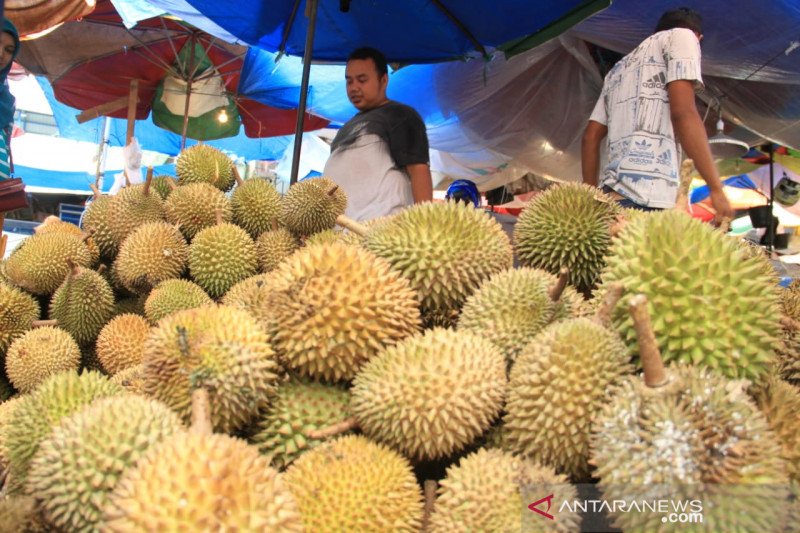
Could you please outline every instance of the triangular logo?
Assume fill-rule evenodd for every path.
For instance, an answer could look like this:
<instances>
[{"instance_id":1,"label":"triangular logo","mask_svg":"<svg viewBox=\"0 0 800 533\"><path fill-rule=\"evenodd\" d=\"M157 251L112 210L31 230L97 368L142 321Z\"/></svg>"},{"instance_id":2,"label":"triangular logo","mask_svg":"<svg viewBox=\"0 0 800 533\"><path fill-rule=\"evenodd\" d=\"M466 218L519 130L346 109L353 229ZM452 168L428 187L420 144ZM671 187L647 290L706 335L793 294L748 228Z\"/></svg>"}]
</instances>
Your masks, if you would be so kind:
<instances>
[{"instance_id":1,"label":"triangular logo","mask_svg":"<svg viewBox=\"0 0 800 533\"><path fill-rule=\"evenodd\" d=\"M553 494L539 500L528 505L528 509L541 515L549 519L554 520L554 515L549 514L554 496ZM537 508L537 506L547 501L547 508L545 512Z\"/></svg>"}]
</instances>

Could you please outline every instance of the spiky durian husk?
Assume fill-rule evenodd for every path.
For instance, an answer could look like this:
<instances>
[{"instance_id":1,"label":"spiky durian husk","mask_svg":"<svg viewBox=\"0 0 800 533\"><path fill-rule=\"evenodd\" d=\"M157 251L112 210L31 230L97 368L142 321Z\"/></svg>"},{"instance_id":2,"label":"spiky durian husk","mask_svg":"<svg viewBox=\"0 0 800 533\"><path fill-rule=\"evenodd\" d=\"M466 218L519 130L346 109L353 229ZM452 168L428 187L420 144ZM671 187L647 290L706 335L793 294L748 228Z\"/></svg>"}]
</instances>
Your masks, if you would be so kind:
<instances>
[{"instance_id":1,"label":"spiky durian husk","mask_svg":"<svg viewBox=\"0 0 800 533\"><path fill-rule=\"evenodd\" d=\"M298 182L291 186L283 198L281 209L281 221L285 227L297 235L305 237L335 226L337 217L345 212L347 201L346 195L334 182L327 178L313 178Z\"/></svg>"},{"instance_id":2,"label":"spiky durian husk","mask_svg":"<svg viewBox=\"0 0 800 533\"><path fill-rule=\"evenodd\" d=\"M281 196L272 183L265 179L259 178L253 178L245 181L234 189L231 199L234 222L247 231L255 241L261 234L273 228L273 224L279 220L281 213Z\"/></svg>"},{"instance_id":3,"label":"spiky durian husk","mask_svg":"<svg viewBox=\"0 0 800 533\"><path fill-rule=\"evenodd\" d=\"M91 256L91 261L90 266L96 265L100 258L100 251L99 247L95 241L94 237L83 231L76 225L51 216L48 219L35 229L36 234L55 233L64 233L73 235L83 239Z\"/></svg>"},{"instance_id":4,"label":"spiky durian husk","mask_svg":"<svg viewBox=\"0 0 800 533\"><path fill-rule=\"evenodd\" d=\"M793 386L773 376L771 376L752 388L751 393L758 407L766 417L768 425L775 435L782 449L782 457L786 460L789 476L795 481L800 481L800 390Z\"/></svg>"},{"instance_id":5,"label":"spiky durian husk","mask_svg":"<svg viewBox=\"0 0 800 533\"><path fill-rule=\"evenodd\" d=\"M229 223L232 219L232 211L230 202L226 195L215 187L207 183L192 183L178 188L167 198L165 206L166 218L168 222L179 225L181 231L187 240L191 241L197 233L204 229L215 225L217 221L216 216L217 211L221 212L222 220Z\"/></svg>"},{"instance_id":6,"label":"spiky durian husk","mask_svg":"<svg viewBox=\"0 0 800 533\"><path fill-rule=\"evenodd\" d=\"M586 480L589 471L588 458L591 423L596 412L607 400L607 389L632 369L625 346L616 333L587 318L579 318L555 323L542 330L521 352L511 370L504 422L505 442L509 449L579 480Z\"/></svg>"},{"instance_id":7,"label":"spiky durian husk","mask_svg":"<svg viewBox=\"0 0 800 533\"><path fill-rule=\"evenodd\" d=\"M667 211L652 214L628 225L613 245L603 277L603 284L621 283L628 294L645 293L659 349L665 361L683 361L712 368L729 377L757 378L764 373L775 358L774 351L778 341L778 304L771 278L765 276L758 261L744 256L737 244L710 226L677 211ZM636 335L625 305L618 305L615 314L615 323L631 350L637 351Z\"/></svg>"},{"instance_id":8,"label":"spiky durian husk","mask_svg":"<svg viewBox=\"0 0 800 533\"><path fill-rule=\"evenodd\" d=\"M203 386L209 390L212 422L216 430L228 433L249 423L267 405L277 383L278 368L267 334L249 314L241 310L225 306L206 306L182 311L164 318L152 330L145 343L144 360L144 389L146 394L164 402L188 422L191 412L191 391Z\"/></svg>"},{"instance_id":9,"label":"spiky durian husk","mask_svg":"<svg viewBox=\"0 0 800 533\"><path fill-rule=\"evenodd\" d=\"M800 333L796 332L784 332L783 343L777 348L777 356L776 367L783 379L800 388Z\"/></svg>"},{"instance_id":10,"label":"spiky durian husk","mask_svg":"<svg viewBox=\"0 0 800 533\"><path fill-rule=\"evenodd\" d=\"M146 531L245 531L282 532L303 531L302 521L293 497L278 473L269 466L268 459L259 455L257 449L240 440L224 435L203 435L183 431L154 447L139 462L122 477L105 510L102 529L111 532ZM206 489L213 484L213 492Z\"/></svg>"},{"instance_id":11,"label":"spiky durian husk","mask_svg":"<svg viewBox=\"0 0 800 533\"><path fill-rule=\"evenodd\" d=\"M145 191L146 184L141 183L122 188L112 199L111 208L111 231L116 242L119 247L131 233L141 225L163 221L165 217L165 209L164 202L158 193L152 190Z\"/></svg>"},{"instance_id":12,"label":"spiky durian husk","mask_svg":"<svg viewBox=\"0 0 800 533\"><path fill-rule=\"evenodd\" d=\"M114 318L105 325L97 338L96 349L97 357L103 368L110 376L131 367L142 363L144 344L150 329L149 325L145 319L139 315L131 314L124 314Z\"/></svg>"},{"instance_id":13,"label":"spiky durian husk","mask_svg":"<svg viewBox=\"0 0 800 533\"><path fill-rule=\"evenodd\" d=\"M284 469L302 454L315 447L324 441L310 438L305 435L310 431L323 429L347 418L348 414L349 395L347 389L336 385L325 384L304 379L293 379L280 385L271 406L264 417L258 424L258 433L249 440L258 447L262 454L270 458L270 463L277 468Z\"/></svg>"},{"instance_id":14,"label":"spiky durian husk","mask_svg":"<svg viewBox=\"0 0 800 533\"><path fill-rule=\"evenodd\" d=\"M251 315L265 328L269 331L273 323L271 304L272 292L272 287L271 283L272 273L254 275L243 280L231 287L222 299L223 304L247 311Z\"/></svg>"},{"instance_id":15,"label":"spiky durian husk","mask_svg":"<svg viewBox=\"0 0 800 533\"><path fill-rule=\"evenodd\" d=\"M38 320L40 316L40 310L38 302L34 298L17 288L0 283L0 356L4 355L11 343L31 327L33 321Z\"/></svg>"},{"instance_id":16,"label":"spiky durian husk","mask_svg":"<svg viewBox=\"0 0 800 533\"><path fill-rule=\"evenodd\" d=\"M110 377L111 382L118 385L123 388L128 392L141 395L146 395L144 391L144 366L140 362L140 364L126 368Z\"/></svg>"},{"instance_id":17,"label":"spiky durian husk","mask_svg":"<svg viewBox=\"0 0 800 533\"><path fill-rule=\"evenodd\" d=\"M486 337L502 350L509 363L513 362L519 353L537 333L550 323L558 320L580 316L587 313L587 306L581 296L572 287L567 287L558 302L552 302L548 292L556 282L557 278L545 271L523 267L498 273L483 283L477 291L468 298L462 310L458 323L458 330L467 330Z\"/></svg>"},{"instance_id":18,"label":"spiky durian husk","mask_svg":"<svg viewBox=\"0 0 800 533\"><path fill-rule=\"evenodd\" d=\"M364 365L355 377L351 391L351 411L366 435L395 449L414 459L437 459L459 451L483 433L497 416L502 406L506 385L506 362L500 351L487 340L468 332L459 332L437 328L409 338L386 349Z\"/></svg>"},{"instance_id":19,"label":"spiky durian husk","mask_svg":"<svg viewBox=\"0 0 800 533\"><path fill-rule=\"evenodd\" d=\"M8 466L8 452L5 445L7 429L9 425L15 409L18 407L22 399L21 395L0 402L0 475L4 472Z\"/></svg>"},{"instance_id":20,"label":"spiky durian husk","mask_svg":"<svg viewBox=\"0 0 800 533\"><path fill-rule=\"evenodd\" d=\"M201 230L194 238L189 249L189 269L193 280L213 298L221 297L234 285L240 281L257 273L257 261L255 243L242 228L230 223L224 223Z\"/></svg>"},{"instance_id":21,"label":"spiky durian husk","mask_svg":"<svg viewBox=\"0 0 800 533\"><path fill-rule=\"evenodd\" d=\"M416 204L378 225L367 234L364 245L368 250L385 259L408 279L418 292L423 316L430 314L448 316L458 312L464 302L482 283L493 275L512 266L512 249L507 236L500 225L484 212L459 202Z\"/></svg>"},{"instance_id":22,"label":"spiky durian husk","mask_svg":"<svg viewBox=\"0 0 800 533\"><path fill-rule=\"evenodd\" d=\"M423 514L420 490L408 461L398 454L382 445L374 443L361 436L345 436L334 441L326 443L305 454L292 464L284 476L284 480L296 500L306 531L383 531L414 532L419 531Z\"/></svg>"},{"instance_id":23,"label":"spiky durian husk","mask_svg":"<svg viewBox=\"0 0 800 533\"><path fill-rule=\"evenodd\" d=\"M81 354L79 346L68 332L60 328L47 326L30 330L14 341L11 345L6 356L5 368L7 376L17 390L24 393L32 391L40 384L49 377L67 371L77 372L79 367Z\"/></svg>"},{"instance_id":24,"label":"spiky durian husk","mask_svg":"<svg viewBox=\"0 0 800 533\"><path fill-rule=\"evenodd\" d=\"M344 231L337 228L331 228L316 233L305 239L304 244L307 246L318 244L329 244L335 242L356 246L361 246L364 242L364 237L352 231ZM386 216L359 222L369 229L374 229L379 225L391 220L392 216Z\"/></svg>"},{"instance_id":25,"label":"spiky durian husk","mask_svg":"<svg viewBox=\"0 0 800 533\"><path fill-rule=\"evenodd\" d=\"M144 312L151 324L155 324L164 317L178 311L213 304L213 300L208 295L200 286L188 280L176 279L170 279L162 282L150 292L144 304Z\"/></svg>"},{"instance_id":26,"label":"spiky durian husk","mask_svg":"<svg viewBox=\"0 0 800 533\"><path fill-rule=\"evenodd\" d=\"M541 526L540 517L531 513L522 513L526 506L543 495L553 494L556 505L565 500L571 502L577 498L577 491L563 475L558 475L550 468L541 466L530 460L514 456L500 450L481 450L461 459L458 465L450 466L439 488L429 527L431 533L471 532L502 533L513 531L537 531ZM551 508L550 513L556 517L553 522L547 523L549 532L567 532L580 531L580 514Z\"/></svg>"},{"instance_id":27,"label":"spiky durian husk","mask_svg":"<svg viewBox=\"0 0 800 533\"><path fill-rule=\"evenodd\" d=\"M272 342L284 365L306 376L331 380L347 380L353 377L360 366L381 350L418 331L420 326L416 297L408 282L392 269L387 262L360 248L338 244L305 247L295 253L272 272L269 283L268 310L272 317L269 326Z\"/></svg>"},{"instance_id":28,"label":"spiky durian husk","mask_svg":"<svg viewBox=\"0 0 800 533\"><path fill-rule=\"evenodd\" d=\"M780 457L780 448L764 417L748 397L743 382L730 380L705 368L686 366L668 367L672 382L660 388L650 389L645 386L641 377L630 376L620 381L594 422L591 447L592 463L597 466L596 476L600 478L599 486L606 500L701 500L703 522L692 524L697 531L776 531L783 527L787 509L788 481L785 462ZM612 514L616 526L626 531L686 531L686 524L662 522L662 515L645 511ZM771 501L769 508L764 508L763 501Z\"/></svg>"},{"instance_id":29,"label":"spiky durian husk","mask_svg":"<svg viewBox=\"0 0 800 533\"><path fill-rule=\"evenodd\" d=\"M27 485L28 491L40 501L44 517L52 525L62 530L77 531L95 531L100 525L103 509L108 503L111 493L125 470L132 467L152 446L184 428L179 419L168 407L154 400L135 395L123 395L99 400L81 411L62 420L42 443L30 466Z\"/></svg>"},{"instance_id":30,"label":"spiky durian husk","mask_svg":"<svg viewBox=\"0 0 800 533\"><path fill-rule=\"evenodd\" d=\"M261 233L256 242L256 251L260 271L264 273L272 271L286 258L299 248L299 243L296 237L290 232L282 227L274 230L265 231Z\"/></svg>"},{"instance_id":31,"label":"spiky durian husk","mask_svg":"<svg viewBox=\"0 0 800 533\"><path fill-rule=\"evenodd\" d=\"M86 232L91 234L94 241L98 246L101 256L107 259L113 259L116 255L118 247L118 243L114 236L113 228L112 203L112 197L108 196L101 196L92 200L90 204L87 206L82 219L82 229Z\"/></svg>"},{"instance_id":32,"label":"spiky durian husk","mask_svg":"<svg viewBox=\"0 0 800 533\"><path fill-rule=\"evenodd\" d=\"M91 255L86 245L82 242L81 238L73 235L58 232L31 236L25 240L23 245L10 256L6 265L6 271L11 281L17 286L37 295L48 295L53 293L63 282L71 270L69 265L68 260L79 266L86 267L90 266L92 260Z\"/></svg>"},{"instance_id":33,"label":"spiky durian husk","mask_svg":"<svg viewBox=\"0 0 800 533\"><path fill-rule=\"evenodd\" d=\"M15 409L6 431L6 448L8 452L9 468L9 494L19 494L25 486L30 462L39 448L40 443L62 419L82 409L96 399L107 397L122 393L122 389L97 372L85 372L79 375L74 372L66 372L49 378L31 393L21 397L21 402Z\"/></svg>"},{"instance_id":34,"label":"spiky durian husk","mask_svg":"<svg viewBox=\"0 0 800 533\"><path fill-rule=\"evenodd\" d=\"M113 315L115 307L114 295L110 285L103 276L92 270L83 268L77 268L70 273L54 294L50 303L49 318L58 320L58 326L70 333L79 345L87 345L94 342L99 332Z\"/></svg>"},{"instance_id":35,"label":"spiky durian husk","mask_svg":"<svg viewBox=\"0 0 800 533\"><path fill-rule=\"evenodd\" d=\"M570 283L580 290L588 290L595 285L605 264L604 258L611 243L610 229L619 213L615 203L610 198L593 187L584 184L566 183L552 187L535 197L521 214L514 230L515 249L522 265L543 269L556 275L564 267L569 269Z\"/></svg>"},{"instance_id":36,"label":"spiky durian husk","mask_svg":"<svg viewBox=\"0 0 800 533\"><path fill-rule=\"evenodd\" d=\"M135 296L133 297L127 297L119 299L115 304L114 313L114 317L124 314L134 314L142 316L145 316L144 305L145 299L141 296Z\"/></svg>"},{"instance_id":37,"label":"spiky durian husk","mask_svg":"<svg viewBox=\"0 0 800 533\"><path fill-rule=\"evenodd\" d=\"M176 172L180 185L195 183L207 183L225 192L232 187L234 182L233 163L229 157L219 150L210 146L198 144L183 150L179 155L176 162Z\"/></svg>"},{"instance_id":38,"label":"spiky durian husk","mask_svg":"<svg viewBox=\"0 0 800 533\"><path fill-rule=\"evenodd\" d=\"M35 498L27 496L4 497L0 496L0 533L32 533L47 532L49 528L44 522L37 505Z\"/></svg>"},{"instance_id":39,"label":"spiky durian husk","mask_svg":"<svg viewBox=\"0 0 800 533\"><path fill-rule=\"evenodd\" d=\"M174 186L177 186L177 180L175 177L168 175L160 175L153 177L151 184L152 190L156 191L163 200L167 200L171 193L174 187L169 184L172 182Z\"/></svg>"},{"instance_id":40,"label":"spiky durian husk","mask_svg":"<svg viewBox=\"0 0 800 533\"><path fill-rule=\"evenodd\" d=\"M156 222L143 225L133 231L121 246L115 264L120 280L128 290L138 294L147 294L150 290L161 282L168 279L179 278L185 270L189 256L189 247L177 228L165 222Z\"/></svg>"}]
</instances>

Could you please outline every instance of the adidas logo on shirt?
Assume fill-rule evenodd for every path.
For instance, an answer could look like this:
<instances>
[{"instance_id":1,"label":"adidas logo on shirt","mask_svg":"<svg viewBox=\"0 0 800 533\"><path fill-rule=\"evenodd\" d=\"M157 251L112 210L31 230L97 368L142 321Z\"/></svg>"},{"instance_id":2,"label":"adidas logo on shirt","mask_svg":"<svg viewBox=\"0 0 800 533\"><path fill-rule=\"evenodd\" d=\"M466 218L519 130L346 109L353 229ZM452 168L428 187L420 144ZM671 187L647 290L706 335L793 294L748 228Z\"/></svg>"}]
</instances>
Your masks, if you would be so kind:
<instances>
[{"instance_id":1,"label":"adidas logo on shirt","mask_svg":"<svg viewBox=\"0 0 800 533\"><path fill-rule=\"evenodd\" d=\"M642 87L650 89L659 88L664 88L666 83L666 78L665 73L661 72L650 79L642 83Z\"/></svg>"}]
</instances>

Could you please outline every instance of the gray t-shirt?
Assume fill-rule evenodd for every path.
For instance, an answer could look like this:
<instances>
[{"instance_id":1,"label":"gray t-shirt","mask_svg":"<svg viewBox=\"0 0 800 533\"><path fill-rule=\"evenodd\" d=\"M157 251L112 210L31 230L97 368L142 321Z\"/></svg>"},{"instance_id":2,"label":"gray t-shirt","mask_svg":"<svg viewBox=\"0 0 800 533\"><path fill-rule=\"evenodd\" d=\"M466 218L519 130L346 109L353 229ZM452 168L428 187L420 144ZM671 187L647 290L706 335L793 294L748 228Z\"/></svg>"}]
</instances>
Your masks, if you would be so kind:
<instances>
[{"instance_id":1,"label":"gray t-shirt","mask_svg":"<svg viewBox=\"0 0 800 533\"><path fill-rule=\"evenodd\" d=\"M358 221L362 221L393 214L413 203L410 179L404 168L410 164L429 163L428 141L424 123L418 113L412 107L392 101L383 106L358 113L339 130L331 146L331 155L325 166L324 175L338 184L349 198L345 215Z\"/></svg>"}]
</instances>

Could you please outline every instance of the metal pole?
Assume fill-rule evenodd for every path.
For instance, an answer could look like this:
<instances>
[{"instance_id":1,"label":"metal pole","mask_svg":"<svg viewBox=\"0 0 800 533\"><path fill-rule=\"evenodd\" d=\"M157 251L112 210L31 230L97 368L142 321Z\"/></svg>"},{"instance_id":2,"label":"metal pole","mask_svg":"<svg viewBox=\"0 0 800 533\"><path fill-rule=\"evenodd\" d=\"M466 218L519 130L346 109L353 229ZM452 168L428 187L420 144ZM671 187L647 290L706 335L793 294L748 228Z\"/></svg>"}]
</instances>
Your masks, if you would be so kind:
<instances>
[{"instance_id":1,"label":"metal pole","mask_svg":"<svg viewBox=\"0 0 800 533\"><path fill-rule=\"evenodd\" d=\"M767 248L771 258L774 245L775 228L773 224L774 181L774 147L772 142L769 142L768 147L770 162L769 174L770 178L770 189L769 210L767 236Z\"/></svg>"},{"instance_id":2,"label":"metal pole","mask_svg":"<svg viewBox=\"0 0 800 533\"><path fill-rule=\"evenodd\" d=\"M181 144L181 150L185 149L188 125L190 100L195 65L195 45L196 33L193 32L189 43L190 49L190 56L188 70L187 90L184 111Z\"/></svg>"},{"instance_id":3,"label":"metal pole","mask_svg":"<svg viewBox=\"0 0 800 533\"><path fill-rule=\"evenodd\" d=\"M98 148L97 156L95 185L101 190L103 183L102 181L104 169L105 156L107 149L108 140L110 131L111 122L108 116L103 116L101 138Z\"/></svg>"},{"instance_id":4,"label":"metal pole","mask_svg":"<svg viewBox=\"0 0 800 533\"><path fill-rule=\"evenodd\" d=\"M300 99L297 111L297 119L291 172L290 185L296 183L298 178L300 154L302 145L302 138L304 126L304 117L306 110L314 38L318 7L318 0L307 0L307 14L309 17L309 23L306 38L303 61L303 66Z\"/></svg>"}]
</instances>

